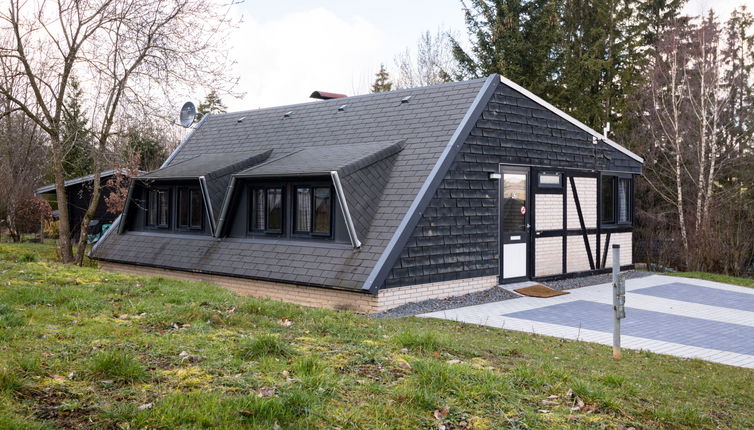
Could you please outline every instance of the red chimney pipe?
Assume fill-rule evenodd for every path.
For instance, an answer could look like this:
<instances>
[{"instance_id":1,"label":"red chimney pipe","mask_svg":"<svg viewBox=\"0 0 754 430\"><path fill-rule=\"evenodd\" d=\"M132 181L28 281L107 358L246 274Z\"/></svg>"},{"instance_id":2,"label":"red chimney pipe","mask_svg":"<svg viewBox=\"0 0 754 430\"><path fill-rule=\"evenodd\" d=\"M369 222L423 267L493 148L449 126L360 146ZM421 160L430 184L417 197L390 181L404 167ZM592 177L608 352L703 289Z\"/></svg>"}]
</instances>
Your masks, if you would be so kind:
<instances>
[{"instance_id":1,"label":"red chimney pipe","mask_svg":"<svg viewBox=\"0 0 754 430\"><path fill-rule=\"evenodd\" d=\"M344 98L348 96L344 94L321 91L314 91L310 96L310 98L325 100L341 98Z\"/></svg>"}]
</instances>

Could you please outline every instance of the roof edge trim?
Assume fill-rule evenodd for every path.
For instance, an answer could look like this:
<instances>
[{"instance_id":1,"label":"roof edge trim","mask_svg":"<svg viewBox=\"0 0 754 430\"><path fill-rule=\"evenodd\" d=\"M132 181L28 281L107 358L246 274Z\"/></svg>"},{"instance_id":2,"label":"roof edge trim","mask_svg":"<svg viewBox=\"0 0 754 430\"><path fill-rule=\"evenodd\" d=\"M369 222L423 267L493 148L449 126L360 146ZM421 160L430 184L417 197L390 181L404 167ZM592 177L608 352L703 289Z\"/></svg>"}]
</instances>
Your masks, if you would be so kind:
<instances>
[{"instance_id":1,"label":"roof edge trim","mask_svg":"<svg viewBox=\"0 0 754 430\"><path fill-rule=\"evenodd\" d=\"M422 214L441 182L474 126L501 81L501 75L493 74L488 77L464 116L418 193L398 227L380 256L362 287L363 290L368 290L371 294L376 294L378 289L384 282L412 233Z\"/></svg>"},{"instance_id":2,"label":"roof edge trim","mask_svg":"<svg viewBox=\"0 0 754 430\"><path fill-rule=\"evenodd\" d=\"M500 75L501 82L515 90L537 103L541 105L548 110L595 137L603 141L615 149L623 153L638 162L644 164L643 158L602 134L596 131L538 96L507 78Z\"/></svg>"},{"instance_id":3,"label":"roof edge trim","mask_svg":"<svg viewBox=\"0 0 754 430\"><path fill-rule=\"evenodd\" d=\"M165 167L170 163L185 144L193 135L198 128L202 125L204 121L211 114L207 113L201 118L194 128L191 129L189 133L185 136L181 142L176 148L161 165L160 169ZM121 230L122 214L117 216L110 228L93 246L87 255L92 258L99 244L105 241L105 240L109 235L110 230L116 229ZM129 200L127 200L125 205L128 205ZM130 187L129 189L129 198L130 196ZM132 186L134 181L131 181Z\"/></svg>"},{"instance_id":4,"label":"roof edge trim","mask_svg":"<svg viewBox=\"0 0 754 430\"><path fill-rule=\"evenodd\" d=\"M160 168L161 169L169 165L170 163L183 147L185 144L203 124L206 118L212 115L208 113L204 114L195 127L191 128L189 132L183 139L179 145L176 148L161 165ZM196 158L195 156L191 158Z\"/></svg>"}]
</instances>

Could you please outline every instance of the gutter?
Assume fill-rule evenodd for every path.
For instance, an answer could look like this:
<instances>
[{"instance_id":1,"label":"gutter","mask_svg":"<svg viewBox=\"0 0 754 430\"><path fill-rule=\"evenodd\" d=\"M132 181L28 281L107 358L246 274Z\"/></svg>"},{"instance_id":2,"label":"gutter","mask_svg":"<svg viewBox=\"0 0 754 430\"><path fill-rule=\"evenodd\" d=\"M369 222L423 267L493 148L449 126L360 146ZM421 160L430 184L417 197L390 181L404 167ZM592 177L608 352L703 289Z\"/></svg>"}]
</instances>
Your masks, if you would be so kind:
<instances>
[{"instance_id":1,"label":"gutter","mask_svg":"<svg viewBox=\"0 0 754 430\"><path fill-rule=\"evenodd\" d=\"M227 213L229 209L230 201L232 198L237 177L232 175L230 183L226 192L226 195L221 209L220 216L218 220L216 229L214 233L214 237L219 238L224 225Z\"/></svg>"},{"instance_id":2,"label":"gutter","mask_svg":"<svg viewBox=\"0 0 754 430\"><path fill-rule=\"evenodd\" d=\"M353 247L357 249L361 247L361 243L358 238L357 234L346 200L340 179L337 171L334 170L330 172L336 191L336 195L339 201L351 242Z\"/></svg>"},{"instance_id":3,"label":"gutter","mask_svg":"<svg viewBox=\"0 0 754 430\"><path fill-rule=\"evenodd\" d=\"M211 200L209 198L209 193L207 187L206 180L204 175L198 177L201 191L205 202L205 210L207 214L210 224L211 236L215 236L216 226Z\"/></svg>"}]
</instances>

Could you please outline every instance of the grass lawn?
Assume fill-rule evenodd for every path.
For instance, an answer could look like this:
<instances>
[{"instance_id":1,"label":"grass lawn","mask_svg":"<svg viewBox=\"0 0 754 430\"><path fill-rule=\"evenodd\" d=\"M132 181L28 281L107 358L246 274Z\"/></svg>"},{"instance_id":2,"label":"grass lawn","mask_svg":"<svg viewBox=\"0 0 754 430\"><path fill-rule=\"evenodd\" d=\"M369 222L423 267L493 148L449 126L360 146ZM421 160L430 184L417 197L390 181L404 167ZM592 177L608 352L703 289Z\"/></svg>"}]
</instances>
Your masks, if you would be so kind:
<instances>
[{"instance_id":1,"label":"grass lawn","mask_svg":"<svg viewBox=\"0 0 754 430\"><path fill-rule=\"evenodd\" d=\"M322 428L363 429L386 428L480 429L605 428L754 428L754 371L644 352L625 351L623 361L612 361L609 347L451 322L413 318L389 320L370 319L347 312L334 312L263 300L244 298L211 285L154 278L128 276L57 264L50 245L0 245L0 429L69 428L165 429L182 428Z\"/></svg>"},{"instance_id":2,"label":"grass lawn","mask_svg":"<svg viewBox=\"0 0 754 430\"><path fill-rule=\"evenodd\" d=\"M754 279L750 278L745 278L713 273L701 272L675 272L671 273L661 273L664 275L693 278L736 285L747 287L754 288Z\"/></svg>"}]
</instances>

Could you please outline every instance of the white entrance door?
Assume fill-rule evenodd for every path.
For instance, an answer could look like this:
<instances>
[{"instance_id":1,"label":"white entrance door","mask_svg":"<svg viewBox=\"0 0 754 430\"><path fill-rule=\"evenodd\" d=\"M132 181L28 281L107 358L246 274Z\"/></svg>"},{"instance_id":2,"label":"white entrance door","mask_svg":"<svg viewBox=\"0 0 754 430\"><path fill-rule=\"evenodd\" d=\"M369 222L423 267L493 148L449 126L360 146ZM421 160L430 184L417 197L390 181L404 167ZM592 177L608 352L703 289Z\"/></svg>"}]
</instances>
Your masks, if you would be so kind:
<instances>
[{"instance_id":1,"label":"white entrance door","mask_svg":"<svg viewBox=\"0 0 754 430\"><path fill-rule=\"evenodd\" d=\"M502 166L500 215L502 252L502 279L509 280L528 277L527 262L530 226L529 201L528 194L529 168L511 167Z\"/></svg>"}]
</instances>

